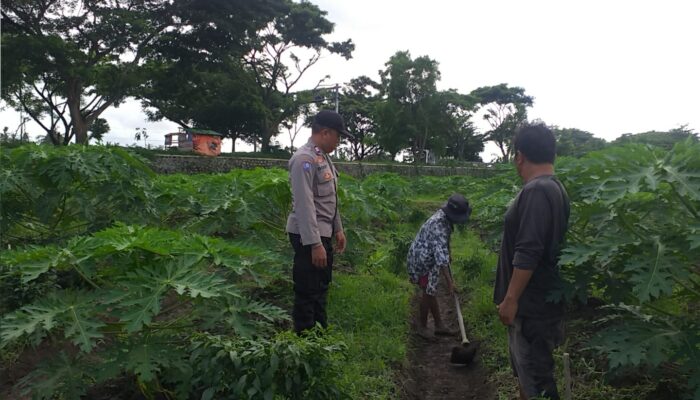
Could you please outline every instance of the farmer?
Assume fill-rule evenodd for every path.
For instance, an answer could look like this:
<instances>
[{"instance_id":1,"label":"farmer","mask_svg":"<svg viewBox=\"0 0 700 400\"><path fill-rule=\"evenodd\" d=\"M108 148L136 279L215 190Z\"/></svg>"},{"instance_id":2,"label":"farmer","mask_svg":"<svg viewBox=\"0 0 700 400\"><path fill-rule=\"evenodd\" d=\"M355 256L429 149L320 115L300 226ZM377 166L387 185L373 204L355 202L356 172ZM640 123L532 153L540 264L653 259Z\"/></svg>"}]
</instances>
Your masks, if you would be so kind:
<instances>
[{"instance_id":1,"label":"farmer","mask_svg":"<svg viewBox=\"0 0 700 400\"><path fill-rule=\"evenodd\" d=\"M425 339L434 339L433 333L428 328L428 313L432 314L434 323L434 335L451 335L455 333L446 328L441 318L436 295L439 278L442 269L448 268L451 261L450 250L450 239L454 224L463 224L467 222L471 213L471 209L466 198L459 194L453 194L444 206L436 211L421 227L408 252L407 262L410 281L420 287L423 293L420 304L418 334ZM454 293L455 287L452 277L448 269L445 275L450 293Z\"/></svg>"},{"instance_id":2,"label":"farmer","mask_svg":"<svg viewBox=\"0 0 700 400\"><path fill-rule=\"evenodd\" d=\"M295 299L292 313L295 332L300 333L315 326L318 322L322 327L327 327L326 306L327 291L332 278L333 253L332 238L336 240L338 254L346 249L346 240L338 208L337 193L338 174L328 154L335 150L339 143L341 135L350 136L346 130L342 117L335 112L324 110L318 113L313 120L311 137L308 142L297 150L288 163L289 175L292 193L292 211L288 217L286 229L294 251L293 276Z\"/></svg>"},{"instance_id":3,"label":"farmer","mask_svg":"<svg viewBox=\"0 0 700 400\"><path fill-rule=\"evenodd\" d=\"M505 213L503 234L495 284L494 299L501 322L508 327L508 337L511 366L519 382L520 398L524 400L542 396L552 399L559 399L554 373L553 349L563 341L563 326L564 304L547 300L549 294L562 286L558 265L559 251L567 229L570 209L568 196L564 188L554 175L555 138L551 130L541 122L523 126L516 133L513 143L515 154L514 162L524 185Z\"/></svg>"}]
</instances>

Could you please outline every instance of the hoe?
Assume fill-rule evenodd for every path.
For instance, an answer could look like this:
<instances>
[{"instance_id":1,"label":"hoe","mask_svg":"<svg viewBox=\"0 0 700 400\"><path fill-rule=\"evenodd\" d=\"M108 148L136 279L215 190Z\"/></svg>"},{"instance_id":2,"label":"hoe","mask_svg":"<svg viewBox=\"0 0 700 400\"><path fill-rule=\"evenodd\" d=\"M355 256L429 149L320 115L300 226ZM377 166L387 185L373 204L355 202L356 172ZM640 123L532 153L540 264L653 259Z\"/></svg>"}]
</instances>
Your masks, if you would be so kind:
<instances>
[{"instance_id":1,"label":"hoe","mask_svg":"<svg viewBox=\"0 0 700 400\"><path fill-rule=\"evenodd\" d=\"M477 344L471 342L467 339L459 299L456 293L454 293L455 304L458 320L462 341L461 346L456 346L452 349L450 361L451 365L461 367L466 366L472 362L476 354Z\"/></svg>"}]
</instances>

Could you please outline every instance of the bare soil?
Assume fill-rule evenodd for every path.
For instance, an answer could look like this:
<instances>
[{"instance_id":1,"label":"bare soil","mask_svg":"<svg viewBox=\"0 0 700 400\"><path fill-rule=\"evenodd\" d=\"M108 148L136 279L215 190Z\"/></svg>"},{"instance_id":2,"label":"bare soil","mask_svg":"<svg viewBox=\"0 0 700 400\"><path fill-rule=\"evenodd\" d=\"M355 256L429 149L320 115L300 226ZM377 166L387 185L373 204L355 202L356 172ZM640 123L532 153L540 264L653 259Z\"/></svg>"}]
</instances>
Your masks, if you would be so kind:
<instances>
[{"instance_id":1,"label":"bare soil","mask_svg":"<svg viewBox=\"0 0 700 400\"><path fill-rule=\"evenodd\" d=\"M434 341L424 339L416 334L417 322L412 322L411 327L411 333L409 341L408 368L404 371L403 388L403 399L408 400L450 400L455 399L466 400L488 400L497 399L495 385L491 380L489 371L483 366L478 352L473 362L465 367L454 367L449 364L452 348L461 345L461 339L458 333L455 337L437 336ZM438 295L438 300L441 313L444 322L450 329L459 330L453 299L445 289L445 285L440 284ZM417 293L412 300L414 321L417 321L418 306L421 294ZM467 321L465 321L467 337L471 340Z\"/></svg>"}]
</instances>

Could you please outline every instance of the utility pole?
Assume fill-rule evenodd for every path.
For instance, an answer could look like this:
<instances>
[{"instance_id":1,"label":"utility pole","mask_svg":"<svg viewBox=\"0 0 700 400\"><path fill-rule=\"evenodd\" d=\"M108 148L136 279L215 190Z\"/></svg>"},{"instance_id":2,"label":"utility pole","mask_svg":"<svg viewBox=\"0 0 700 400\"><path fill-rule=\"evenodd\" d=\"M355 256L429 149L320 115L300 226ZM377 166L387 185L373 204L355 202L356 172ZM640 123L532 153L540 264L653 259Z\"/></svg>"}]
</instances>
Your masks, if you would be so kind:
<instances>
[{"instance_id":1,"label":"utility pole","mask_svg":"<svg viewBox=\"0 0 700 400\"><path fill-rule=\"evenodd\" d=\"M340 85L337 83L332 85L318 85L313 89L313 93L317 93L322 90L326 89L326 90L330 89L333 90L333 98L336 112L339 112L339 93ZM320 94L315 94L314 98L313 103L316 103L328 99Z\"/></svg>"},{"instance_id":2,"label":"utility pole","mask_svg":"<svg viewBox=\"0 0 700 400\"><path fill-rule=\"evenodd\" d=\"M336 83L334 87L335 91L335 112L338 113L339 111L339 84Z\"/></svg>"}]
</instances>

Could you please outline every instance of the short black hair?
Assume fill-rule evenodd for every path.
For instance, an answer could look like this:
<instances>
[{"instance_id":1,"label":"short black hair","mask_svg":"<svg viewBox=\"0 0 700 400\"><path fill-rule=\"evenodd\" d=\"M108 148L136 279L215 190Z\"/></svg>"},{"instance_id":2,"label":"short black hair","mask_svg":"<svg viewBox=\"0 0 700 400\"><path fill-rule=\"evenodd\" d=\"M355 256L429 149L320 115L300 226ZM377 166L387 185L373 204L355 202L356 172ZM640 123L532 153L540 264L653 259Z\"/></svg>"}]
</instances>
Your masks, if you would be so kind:
<instances>
[{"instance_id":1,"label":"short black hair","mask_svg":"<svg viewBox=\"0 0 700 400\"><path fill-rule=\"evenodd\" d=\"M556 140L552 131L548 128L546 124L540 121L528 122L522 124L517 130L513 142L514 152L520 151L531 163L540 164L549 163L553 164L556 156Z\"/></svg>"}]
</instances>

